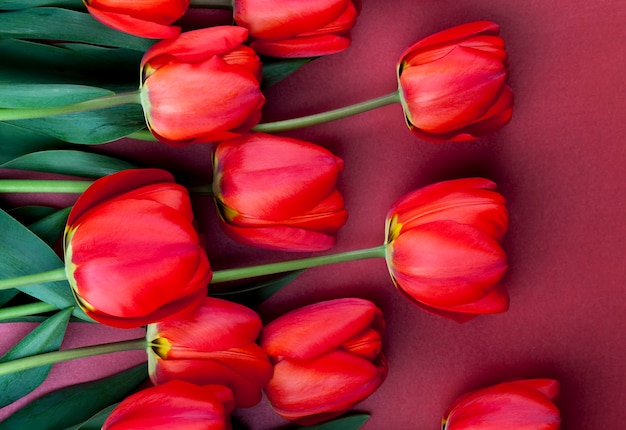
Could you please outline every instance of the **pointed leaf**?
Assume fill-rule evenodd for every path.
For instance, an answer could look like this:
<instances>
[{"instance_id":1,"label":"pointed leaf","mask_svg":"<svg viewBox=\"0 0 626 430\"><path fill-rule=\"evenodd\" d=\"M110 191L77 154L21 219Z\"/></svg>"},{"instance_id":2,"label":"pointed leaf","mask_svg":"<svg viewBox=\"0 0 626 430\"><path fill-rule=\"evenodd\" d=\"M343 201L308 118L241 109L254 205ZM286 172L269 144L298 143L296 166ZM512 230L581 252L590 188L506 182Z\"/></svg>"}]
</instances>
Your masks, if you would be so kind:
<instances>
[{"instance_id":1,"label":"pointed leaf","mask_svg":"<svg viewBox=\"0 0 626 430\"><path fill-rule=\"evenodd\" d=\"M47 244L52 247L57 242L64 230L71 207L68 207L57 211L27 226L27 228L33 232Z\"/></svg>"},{"instance_id":2,"label":"pointed leaf","mask_svg":"<svg viewBox=\"0 0 626 430\"><path fill-rule=\"evenodd\" d=\"M141 105L124 105L115 107L35 119L12 121L12 123L39 133L46 134L58 139L68 142L86 144L99 144L109 142L126 136L145 127L145 122Z\"/></svg>"},{"instance_id":3,"label":"pointed leaf","mask_svg":"<svg viewBox=\"0 0 626 430\"><path fill-rule=\"evenodd\" d=\"M292 281L305 270L300 270L286 273L276 278L261 282L249 283L234 290L222 292L211 292L210 296L221 297L242 304L249 307L255 307L259 305Z\"/></svg>"},{"instance_id":4,"label":"pointed leaf","mask_svg":"<svg viewBox=\"0 0 626 430\"><path fill-rule=\"evenodd\" d=\"M132 164L113 157L104 155L75 150L50 150L48 151L41 151L27 154L7 162L0 164L0 168L4 168L62 174L90 178L99 178L123 170L132 169L136 167Z\"/></svg>"},{"instance_id":5,"label":"pointed leaf","mask_svg":"<svg viewBox=\"0 0 626 430\"><path fill-rule=\"evenodd\" d=\"M70 41L113 47L122 47L144 51L156 41L128 35L110 28L98 22L87 13L60 8L48 7L33 8L0 13L0 38L40 39Z\"/></svg>"},{"instance_id":6,"label":"pointed leaf","mask_svg":"<svg viewBox=\"0 0 626 430\"><path fill-rule=\"evenodd\" d=\"M14 10L30 8L34 7L47 6L63 6L71 8L83 8L84 6L82 0L2 0L0 3L0 10Z\"/></svg>"},{"instance_id":7,"label":"pointed leaf","mask_svg":"<svg viewBox=\"0 0 626 430\"><path fill-rule=\"evenodd\" d=\"M68 308L47 319L28 334L4 355L0 359L1 364L12 360L58 350L62 343L72 310L72 308ZM46 365L5 375L0 375L0 407L6 406L21 398L36 389L47 377L52 365Z\"/></svg>"},{"instance_id":8,"label":"pointed leaf","mask_svg":"<svg viewBox=\"0 0 626 430\"><path fill-rule=\"evenodd\" d=\"M115 403L103 409L90 418L84 422L80 424L66 428L65 430L100 430L108 417L115 408L120 403Z\"/></svg>"},{"instance_id":9,"label":"pointed leaf","mask_svg":"<svg viewBox=\"0 0 626 430\"><path fill-rule=\"evenodd\" d=\"M0 243L0 275L2 279L44 272L64 267L63 263L52 249L33 233L5 212L0 210L0 230L4 234ZM17 288L21 291L49 304L56 306L60 309L75 306L75 301L68 282L64 281L56 281L21 287ZM76 306L73 313L77 317L85 320L92 321Z\"/></svg>"},{"instance_id":10,"label":"pointed leaf","mask_svg":"<svg viewBox=\"0 0 626 430\"><path fill-rule=\"evenodd\" d=\"M126 371L100 380L71 386L53 392L31 402L0 423L0 430L24 429L53 430L61 429L76 425L86 420L105 407L120 401L147 378L147 370L146 365L142 364Z\"/></svg>"},{"instance_id":11,"label":"pointed leaf","mask_svg":"<svg viewBox=\"0 0 626 430\"><path fill-rule=\"evenodd\" d=\"M23 84L11 82L12 83L0 83L0 108L38 108L68 105L113 94L113 92L105 89L81 85L65 84Z\"/></svg>"},{"instance_id":12,"label":"pointed leaf","mask_svg":"<svg viewBox=\"0 0 626 430\"><path fill-rule=\"evenodd\" d=\"M19 156L35 151L51 149L56 149L71 146L69 144L53 138L44 134L35 132L24 128L15 124L0 122L0 162L4 162L9 161Z\"/></svg>"},{"instance_id":13,"label":"pointed leaf","mask_svg":"<svg viewBox=\"0 0 626 430\"><path fill-rule=\"evenodd\" d=\"M15 208L12 208L7 211L9 215L18 220L23 224L27 224L35 222L43 218L56 212L58 209L52 207L42 206L28 205L30 206L23 206Z\"/></svg>"},{"instance_id":14,"label":"pointed leaf","mask_svg":"<svg viewBox=\"0 0 626 430\"><path fill-rule=\"evenodd\" d=\"M312 426L300 427L301 430L359 430L362 426L370 417L368 414L358 414L356 415L351 415L340 418L327 422Z\"/></svg>"},{"instance_id":15,"label":"pointed leaf","mask_svg":"<svg viewBox=\"0 0 626 430\"><path fill-rule=\"evenodd\" d=\"M276 61L268 60L264 60L263 65L263 77L261 87L266 88L272 86L290 75L302 66L313 60L309 58L304 58L300 59L293 59Z\"/></svg>"}]
</instances>

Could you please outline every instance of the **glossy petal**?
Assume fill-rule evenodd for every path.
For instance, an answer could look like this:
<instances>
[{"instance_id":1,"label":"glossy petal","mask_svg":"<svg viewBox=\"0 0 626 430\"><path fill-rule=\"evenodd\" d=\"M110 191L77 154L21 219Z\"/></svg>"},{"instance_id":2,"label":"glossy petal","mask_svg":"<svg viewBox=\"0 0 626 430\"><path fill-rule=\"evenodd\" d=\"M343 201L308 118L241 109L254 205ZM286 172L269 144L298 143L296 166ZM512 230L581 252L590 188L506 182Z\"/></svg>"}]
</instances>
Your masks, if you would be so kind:
<instances>
[{"instance_id":1,"label":"glossy petal","mask_svg":"<svg viewBox=\"0 0 626 430\"><path fill-rule=\"evenodd\" d=\"M88 12L98 21L103 24L116 30L140 37L151 38L167 38L174 37L180 33L180 27L160 24L131 16L126 14L110 12L92 7L87 5Z\"/></svg>"},{"instance_id":2,"label":"glossy petal","mask_svg":"<svg viewBox=\"0 0 626 430\"><path fill-rule=\"evenodd\" d=\"M173 430L182 428L192 430L230 430L229 416L234 407L232 393L225 387L217 385L210 385L201 387L181 381L173 381L164 385L143 390L128 397L119 404L107 419L102 428L104 430Z\"/></svg>"}]
</instances>

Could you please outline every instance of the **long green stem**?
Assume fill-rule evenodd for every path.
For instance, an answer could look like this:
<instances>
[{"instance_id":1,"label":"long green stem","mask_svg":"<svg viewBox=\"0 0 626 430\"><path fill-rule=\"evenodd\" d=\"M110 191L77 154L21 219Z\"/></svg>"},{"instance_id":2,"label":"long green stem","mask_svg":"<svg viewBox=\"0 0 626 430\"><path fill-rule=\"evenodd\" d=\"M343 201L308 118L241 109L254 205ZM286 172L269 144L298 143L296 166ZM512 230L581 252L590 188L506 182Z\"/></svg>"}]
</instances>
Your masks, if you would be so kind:
<instances>
[{"instance_id":1,"label":"long green stem","mask_svg":"<svg viewBox=\"0 0 626 430\"><path fill-rule=\"evenodd\" d=\"M15 277L4 279L0 279L0 290L3 290L15 288L23 286L32 285L47 282L66 280L67 276L64 267L55 269L49 271Z\"/></svg>"},{"instance_id":2,"label":"long green stem","mask_svg":"<svg viewBox=\"0 0 626 430\"><path fill-rule=\"evenodd\" d=\"M57 307L44 302L37 302L33 303L4 308L0 308L0 321L1 321L27 316L39 314L56 310L58 310Z\"/></svg>"},{"instance_id":3,"label":"long green stem","mask_svg":"<svg viewBox=\"0 0 626 430\"><path fill-rule=\"evenodd\" d=\"M310 126L332 121L387 105L400 102L400 95L398 90L394 92L377 98L345 107L313 115L273 122L259 124L252 129L255 131L271 133L286 131Z\"/></svg>"},{"instance_id":4,"label":"long green stem","mask_svg":"<svg viewBox=\"0 0 626 430\"><path fill-rule=\"evenodd\" d=\"M55 180L7 179L0 179L0 193L64 193L79 194L86 190L92 183L91 181L73 180Z\"/></svg>"},{"instance_id":5,"label":"long green stem","mask_svg":"<svg viewBox=\"0 0 626 430\"><path fill-rule=\"evenodd\" d=\"M146 349L148 344L146 339L142 338L105 344L95 345L72 349L52 352L17 359L0 364L0 376L37 367L75 359L117 352Z\"/></svg>"},{"instance_id":6,"label":"long green stem","mask_svg":"<svg viewBox=\"0 0 626 430\"><path fill-rule=\"evenodd\" d=\"M380 258L385 256L386 244L381 246L359 250L320 256L288 261L252 266L222 270L213 272L212 284L237 280L260 276L273 274L305 269L329 264L373 258Z\"/></svg>"},{"instance_id":7,"label":"long green stem","mask_svg":"<svg viewBox=\"0 0 626 430\"><path fill-rule=\"evenodd\" d=\"M28 119L38 118L94 110L128 104L140 104L140 90L136 91L106 96L69 105L39 108L0 108L0 121L6 121Z\"/></svg>"},{"instance_id":8,"label":"long green stem","mask_svg":"<svg viewBox=\"0 0 626 430\"><path fill-rule=\"evenodd\" d=\"M191 0L190 7L202 8L215 9L224 9L233 10L233 0Z\"/></svg>"}]
</instances>

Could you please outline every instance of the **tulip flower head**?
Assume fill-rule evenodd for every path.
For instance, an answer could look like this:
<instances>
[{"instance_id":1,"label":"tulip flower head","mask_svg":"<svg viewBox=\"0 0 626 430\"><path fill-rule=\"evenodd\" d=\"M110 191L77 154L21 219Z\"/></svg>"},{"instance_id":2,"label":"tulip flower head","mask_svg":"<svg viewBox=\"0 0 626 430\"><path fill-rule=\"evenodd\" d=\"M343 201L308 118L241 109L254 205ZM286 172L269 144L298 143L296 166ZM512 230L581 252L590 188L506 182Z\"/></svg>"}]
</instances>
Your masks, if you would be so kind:
<instances>
[{"instance_id":1,"label":"tulip flower head","mask_svg":"<svg viewBox=\"0 0 626 430\"><path fill-rule=\"evenodd\" d=\"M162 385L145 389L126 398L114 409L102 426L102 430L178 430L182 429L223 430L231 430L230 415L234 408L232 392L228 388L218 385L198 386L184 381L171 381Z\"/></svg>"},{"instance_id":2,"label":"tulip flower head","mask_svg":"<svg viewBox=\"0 0 626 430\"><path fill-rule=\"evenodd\" d=\"M483 136L507 124L512 117L513 96L512 89L506 84L507 74L507 56L503 39L499 38L499 26L493 22L483 21L470 23L451 28L425 38L408 48L400 57L397 69L400 94L407 124L416 137L435 142L472 140Z\"/></svg>"},{"instance_id":3,"label":"tulip flower head","mask_svg":"<svg viewBox=\"0 0 626 430\"><path fill-rule=\"evenodd\" d=\"M350 31L354 25L360 9L360 2L352 0L311 0L304 2L297 2L286 0L234 0L234 19L237 24L249 30L251 39L251 47L261 55L284 58L313 57L337 53L349 47L351 42Z\"/></svg>"},{"instance_id":4,"label":"tulip flower head","mask_svg":"<svg viewBox=\"0 0 626 430\"><path fill-rule=\"evenodd\" d=\"M233 390L236 407L248 407L257 404L261 399L261 390L269 380L272 374L272 366L263 350L255 342L262 328L260 317L251 309L239 304L219 299L206 297L199 307L181 316L149 325L147 329L147 339L151 346L148 352L149 374L153 383L158 385L173 380L182 380L199 385L214 384L223 385Z\"/></svg>"},{"instance_id":5,"label":"tulip flower head","mask_svg":"<svg viewBox=\"0 0 626 430\"><path fill-rule=\"evenodd\" d=\"M560 426L560 412L553 402L559 391L559 382L552 379L529 379L502 383L491 387L478 390L464 395L457 399L448 409L442 421L442 430L498 430L502 429L513 430L558 430Z\"/></svg>"},{"instance_id":6,"label":"tulip flower head","mask_svg":"<svg viewBox=\"0 0 626 430\"><path fill-rule=\"evenodd\" d=\"M257 55L252 49L241 44L247 39L248 33L244 28L233 26L218 26L183 33L176 37L161 41L152 46L144 55L141 62L142 80L140 91L141 102L148 126L156 139L173 146L183 146L193 143L213 142L239 136L257 124L261 117L261 109L265 100L260 90L261 64Z\"/></svg>"},{"instance_id":7,"label":"tulip flower head","mask_svg":"<svg viewBox=\"0 0 626 430\"><path fill-rule=\"evenodd\" d=\"M140 169L121 172L98 179L79 197L69 215L64 235L65 262L67 278L79 305L93 319L104 324L125 328L137 327L185 312L198 306L206 295L212 275L208 259L195 229L195 223L187 190L174 182L173 177L167 172L155 169Z\"/></svg>"},{"instance_id":8,"label":"tulip flower head","mask_svg":"<svg viewBox=\"0 0 626 430\"><path fill-rule=\"evenodd\" d=\"M338 416L369 396L381 385L387 374L387 366L381 350L382 344L381 340L384 324L382 313L374 304L366 300L354 298L347 298L316 303L288 313L268 324L262 331L261 344L274 364L274 375L265 389L266 395L274 410L282 417L301 425L311 425Z\"/></svg>"},{"instance_id":9,"label":"tulip flower head","mask_svg":"<svg viewBox=\"0 0 626 430\"><path fill-rule=\"evenodd\" d=\"M189 5L189 0L143 0L139 1L115 0L83 0L88 12L98 21L107 26L119 31L141 37L162 39L177 36L180 32L180 27L170 25L185 14Z\"/></svg>"},{"instance_id":10,"label":"tulip flower head","mask_svg":"<svg viewBox=\"0 0 626 430\"><path fill-rule=\"evenodd\" d=\"M386 241L386 257L389 270L396 287L408 298L419 306L433 313L463 322L479 314L499 313L508 310L508 295L499 282L507 270L506 256L500 245L502 238L508 227L508 214L503 197L495 191L496 185L487 179L470 178L442 182L422 188L399 199L391 208L387 216Z\"/></svg>"},{"instance_id":11,"label":"tulip flower head","mask_svg":"<svg viewBox=\"0 0 626 430\"><path fill-rule=\"evenodd\" d=\"M335 232L345 223L347 216L342 196L335 187L338 175L343 168L343 161L322 147L299 140L260 133L251 133L246 136L221 142L216 148L214 156L214 175L213 190L218 209L220 224L225 232L237 242L269 249L292 251L319 251L328 249L335 244Z\"/></svg>"}]
</instances>

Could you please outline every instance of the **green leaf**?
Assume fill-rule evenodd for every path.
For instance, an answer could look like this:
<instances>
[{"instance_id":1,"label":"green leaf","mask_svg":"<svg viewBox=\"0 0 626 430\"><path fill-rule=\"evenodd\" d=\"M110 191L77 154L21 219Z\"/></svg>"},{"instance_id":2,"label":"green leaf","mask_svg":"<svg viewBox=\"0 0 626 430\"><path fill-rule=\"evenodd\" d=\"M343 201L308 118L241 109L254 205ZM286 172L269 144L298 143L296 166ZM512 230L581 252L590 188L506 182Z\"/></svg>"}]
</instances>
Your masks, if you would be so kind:
<instances>
[{"instance_id":1,"label":"green leaf","mask_svg":"<svg viewBox=\"0 0 626 430\"><path fill-rule=\"evenodd\" d=\"M63 174L91 178L98 178L124 170L136 168L133 164L126 162L110 156L103 155L77 150L50 150L27 154L7 162L0 164L0 168L14 169Z\"/></svg>"},{"instance_id":2,"label":"green leaf","mask_svg":"<svg viewBox=\"0 0 626 430\"><path fill-rule=\"evenodd\" d=\"M256 307L298 277L304 270L300 270L286 273L277 278L260 282L250 283L231 291L209 293L211 296L220 297L251 307Z\"/></svg>"},{"instance_id":3,"label":"green leaf","mask_svg":"<svg viewBox=\"0 0 626 430\"><path fill-rule=\"evenodd\" d=\"M30 84L8 83L0 83L0 108L39 108L68 105L113 94L113 92L105 89L81 85L63 84Z\"/></svg>"},{"instance_id":4,"label":"green leaf","mask_svg":"<svg viewBox=\"0 0 626 430\"><path fill-rule=\"evenodd\" d=\"M19 290L4 290L0 291L0 306L2 306L8 302L14 297L18 294Z\"/></svg>"},{"instance_id":5,"label":"green leaf","mask_svg":"<svg viewBox=\"0 0 626 430\"><path fill-rule=\"evenodd\" d=\"M80 424L66 428L65 430L101 430L104 423L113 410L119 405L119 403L115 403L103 409L93 416L84 422Z\"/></svg>"},{"instance_id":6,"label":"green leaf","mask_svg":"<svg viewBox=\"0 0 626 430\"><path fill-rule=\"evenodd\" d=\"M0 230L4 234L0 243L0 275L3 279L44 272L55 269L62 268L64 264L52 249L33 233L5 212L0 209ZM37 284L18 288L19 290L40 300L62 309L76 305L68 281L57 281ZM73 313L77 317L88 321L92 321L76 306Z\"/></svg>"},{"instance_id":7,"label":"green leaf","mask_svg":"<svg viewBox=\"0 0 626 430\"><path fill-rule=\"evenodd\" d=\"M57 211L29 225L26 227L34 233L51 247L57 242L64 230L71 207L69 207Z\"/></svg>"},{"instance_id":8,"label":"green leaf","mask_svg":"<svg viewBox=\"0 0 626 430\"><path fill-rule=\"evenodd\" d=\"M34 329L4 355L0 359L1 364L12 360L58 350L62 343L72 310L72 308L68 308L50 317ZM44 382L52 366L51 364L0 376L0 408L10 404L31 392Z\"/></svg>"},{"instance_id":9,"label":"green leaf","mask_svg":"<svg viewBox=\"0 0 626 430\"><path fill-rule=\"evenodd\" d=\"M147 50L155 41L133 36L117 31L102 24L97 21L87 13L60 8L46 7L33 8L0 13L0 38L41 39L78 42L113 47L121 47L143 51Z\"/></svg>"},{"instance_id":10,"label":"green leaf","mask_svg":"<svg viewBox=\"0 0 626 430\"><path fill-rule=\"evenodd\" d=\"M63 6L71 8L79 8L84 9L84 3L80 0L1 0L0 5L0 10L14 10L30 8L34 7L47 6Z\"/></svg>"},{"instance_id":11,"label":"green leaf","mask_svg":"<svg viewBox=\"0 0 626 430\"><path fill-rule=\"evenodd\" d=\"M10 209L6 212L14 218L18 220L23 224L27 224L35 222L47 216L51 215L57 211L58 209L51 207L46 206L42 206L28 205Z\"/></svg>"},{"instance_id":12,"label":"green leaf","mask_svg":"<svg viewBox=\"0 0 626 430\"><path fill-rule=\"evenodd\" d=\"M302 66L313 60L310 58L305 58L301 59L275 60L263 59L263 76L261 86L265 88L272 86L290 75Z\"/></svg>"},{"instance_id":13,"label":"green leaf","mask_svg":"<svg viewBox=\"0 0 626 430\"><path fill-rule=\"evenodd\" d=\"M357 430L371 417L367 414L356 414L347 416L323 423L317 425L304 427L300 427L300 430Z\"/></svg>"},{"instance_id":14,"label":"green leaf","mask_svg":"<svg viewBox=\"0 0 626 430\"><path fill-rule=\"evenodd\" d=\"M46 135L29 130L15 124L0 122L0 162L5 162L13 159L19 156L32 152L42 150L64 148L72 145Z\"/></svg>"},{"instance_id":15,"label":"green leaf","mask_svg":"<svg viewBox=\"0 0 626 430\"><path fill-rule=\"evenodd\" d=\"M53 392L31 402L0 423L0 430L26 429L49 430L62 429L79 424L88 419L103 408L121 400L146 379L147 375L146 365L142 364L126 371L100 380L71 386Z\"/></svg>"},{"instance_id":16,"label":"green leaf","mask_svg":"<svg viewBox=\"0 0 626 430\"><path fill-rule=\"evenodd\" d=\"M12 123L39 133L47 134L57 139L72 143L91 144L99 144L113 141L126 136L145 127L145 122L142 107L138 105L126 105L103 109L34 119L12 121Z\"/></svg>"}]
</instances>

